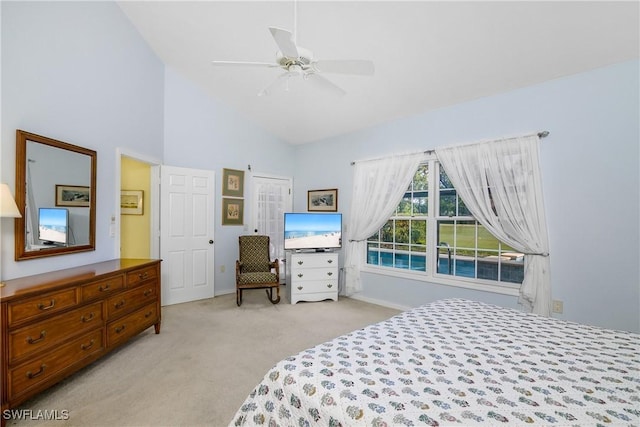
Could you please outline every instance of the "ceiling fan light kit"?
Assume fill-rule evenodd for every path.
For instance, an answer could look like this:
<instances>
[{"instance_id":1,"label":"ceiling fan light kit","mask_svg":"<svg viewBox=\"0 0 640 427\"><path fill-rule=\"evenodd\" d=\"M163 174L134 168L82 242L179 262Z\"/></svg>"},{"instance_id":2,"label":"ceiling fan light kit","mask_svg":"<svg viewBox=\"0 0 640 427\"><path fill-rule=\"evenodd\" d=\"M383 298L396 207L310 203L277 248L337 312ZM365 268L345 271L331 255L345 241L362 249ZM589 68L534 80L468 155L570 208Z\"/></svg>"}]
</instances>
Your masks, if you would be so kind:
<instances>
[{"instance_id":1,"label":"ceiling fan light kit","mask_svg":"<svg viewBox=\"0 0 640 427\"><path fill-rule=\"evenodd\" d=\"M303 81L308 81L318 87L340 95L347 94L344 90L319 73L329 73L366 76L372 76L375 71L374 62L367 60L318 60L313 57L313 53L309 50L296 45L294 34L287 30L275 27L268 28L279 49L276 55L276 63L240 61L212 61L212 65L221 66L231 65L264 67L268 68L279 67L285 71L264 89L258 92L258 96L268 95L274 88L284 85L284 91L289 91L289 78L301 76Z\"/></svg>"}]
</instances>

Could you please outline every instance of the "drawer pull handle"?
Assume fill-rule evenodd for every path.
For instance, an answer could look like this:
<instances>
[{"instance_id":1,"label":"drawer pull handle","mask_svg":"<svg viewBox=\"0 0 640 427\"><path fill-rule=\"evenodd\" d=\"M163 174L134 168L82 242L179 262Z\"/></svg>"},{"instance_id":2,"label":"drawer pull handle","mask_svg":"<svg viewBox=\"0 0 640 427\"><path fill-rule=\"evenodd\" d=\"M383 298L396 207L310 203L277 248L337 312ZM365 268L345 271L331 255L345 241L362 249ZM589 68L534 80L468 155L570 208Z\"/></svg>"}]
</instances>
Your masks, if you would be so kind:
<instances>
[{"instance_id":1,"label":"drawer pull handle","mask_svg":"<svg viewBox=\"0 0 640 427\"><path fill-rule=\"evenodd\" d=\"M333 261L332 259L328 259L327 261L330 265Z\"/></svg>"},{"instance_id":2,"label":"drawer pull handle","mask_svg":"<svg viewBox=\"0 0 640 427\"><path fill-rule=\"evenodd\" d=\"M149 297L148 296L153 294L153 289L149 289L145 291L144 294L145 297Z\"/></svg>"},{"instance_id":3,"label":"drawer pull handle","mask_svg":"<svg viewBox=\"0 0 640 427\"><path fill-rule=\"evenodd\" d=\"M109 290L110 290L110 284L106 284L105 286L100 286L99 291L101 292L105 292Z\"/></svg>"},{"instance_id":4,"label":"drawer pull handle","mask_svg":"<svg viewBox=\"0 0 640 427\"><path fill-rule=\"evenodd\" d=\"M327 272L328 277L329 276L332 276L333 274L333 272Z\"/></svg>"},{"instance_id":5,"label":"drawer pull handle","mask_svg":"<svg viewBox=\"0 0 640 427\"><path fill-rule=\"evenodd\" d=\"M302 286L298 286L297 288L298 290L302 290L304 288Z\"/></svg>"},{"instance_id":6,"label":"drawer pull handle","mask_svg":"<svg viewBox=\"0 0 640 427\"><path fill-rule=\"evenodd\" d=\"M151 311L145 314L145 318L148 318L152 316L153 312Z\"/></svg>"},{"instance_id":7,"label":"drawer pull handle","mask_svg":"<svg viewBox=\"0 0 640 427\"><path fill-rule=\"evenodd\" d=\"M35 372L28 371L26 374L27 378L32 379L44 373L46 366L47 365L43 364L40 367L40 369L34 373Z\"/></svg>"},{"instance_id":8,"label":"drawer pull handle","mask_svg":"<svg viewBox=\"0 0 640 427\"><path fill-rule=\"evenodd\" d=\"M297 263L300 265L302 265L304 262L305 261L299 260Z\"/></svg>"},{"instance_id":9,"label":"drawer pull handle","mask_svg":"<svg viewBox=\"0 0 640 427\"><path fill-rule=\"evenodd\" d=\"M84 315L81 317L81 321L84 323L85 323L89 322L93 320L95 316L94 317L94 312L91 312L88 317Z\"/></svg>"},{"instance_id":10,"label":"drawer pull handle","mask_svg":"<svg viewBox=\"0 0 640 427\"><path fill-rule=\"evenodd\" d=\"M148 278L149 276L148 272L146 272L138 274L139 279L144 280Z\"/></svg>"},{"instance_id":11,"label":"drawer pull handle","mask_svg":"<svg viewBox=\"0 0 640 427\"><path fill-rule=\"evenodd\" d=\"M121 326L116 328L115 331L115 332L119 334L120 333L125 330L126 326L127 325L123 325Z\"/></svg>"},{"instance_id":12,"label":"drawer pull handle","mask_svg":"<svg viewBox=\"0 0 640 427\"><path fill-rule=\"evenodd\" d=\"M298 276L300 278L304 277L303 276L303 273L298 273L297 277Z\"/></svg>"},{"instance_id":13,"label":"drawer pull handle","mask_svg":"<svg viewBox=\"0 0 640 427\"><path fill-rule=\"evenodd\" d=\"M35 339L31 337L28 337L26 340L28 344L35 344L44 340L46 334L46 330L42 330L40 334L40 337Z\"/></svg>"},{"instance_id":14,"label":"drawer pull handle","mask_svg":"<svg viewBox=\"0 0 640 427\"><path fill-rule=\"evenodd\" d=\"M38 308L41 310L48 310L54 307L55 303L55 299L51 299L50 302L51 303L47 306L46 306L42 303L38 304Z\"/></svg>"},{"instance_id":15,"label":"drawer pull handle","mask_svg":"<svg viewBox=\"0 0 640 427\"><path fill-rule=\"evenodd\" d=\"M328 288L332 288L333 285L332 284L328 284L327 286Z\"/></svg>"},{"instance_id":16,"label":"drawer pull handle","mask_svg":"<svg viewBox=\"0 0 640 427\"><path fill-rule=\"evenodd\" d=\"M91 339L89 344L82 344L81 347L82 350L87 350L93 347L95 340L93 339Z\"/></svg>"},{"instance_id":17,"label":"drawer pull handle","mask_svg":"<svg viewBox=\"0 0 640 427\"><path fill-rule=\"evenodd\" d=\"M117 309L122 308L125 304L125 300L123 300L119 301L120 302L114 304L114 307Z\"/></svg>"}]
</instances>

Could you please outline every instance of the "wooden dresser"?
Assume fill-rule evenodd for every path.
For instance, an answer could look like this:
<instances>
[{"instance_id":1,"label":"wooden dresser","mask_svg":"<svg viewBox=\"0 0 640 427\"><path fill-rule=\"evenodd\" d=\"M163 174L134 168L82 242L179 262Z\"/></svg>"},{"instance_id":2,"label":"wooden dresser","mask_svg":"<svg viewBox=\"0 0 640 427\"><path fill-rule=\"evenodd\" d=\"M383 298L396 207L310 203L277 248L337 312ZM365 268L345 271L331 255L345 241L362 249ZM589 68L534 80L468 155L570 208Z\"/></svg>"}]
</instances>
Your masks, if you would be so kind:
<instances>
[{"instance_id":1,"label":"wooden dresser","mask_svg":"<svg viewBox=\"0 0 640 427\"><path fill-rule=\"evenodd\" d=\"M155 326L155 333L160 333L161 313L160 260L140 259L117 259L108 261L6 281L5 286L0 288L1 362L1 409L0 417L3 426L6 421L2 415L5 410L16 406L104 355L151 326Z\"/></svg>"}]
</instances>

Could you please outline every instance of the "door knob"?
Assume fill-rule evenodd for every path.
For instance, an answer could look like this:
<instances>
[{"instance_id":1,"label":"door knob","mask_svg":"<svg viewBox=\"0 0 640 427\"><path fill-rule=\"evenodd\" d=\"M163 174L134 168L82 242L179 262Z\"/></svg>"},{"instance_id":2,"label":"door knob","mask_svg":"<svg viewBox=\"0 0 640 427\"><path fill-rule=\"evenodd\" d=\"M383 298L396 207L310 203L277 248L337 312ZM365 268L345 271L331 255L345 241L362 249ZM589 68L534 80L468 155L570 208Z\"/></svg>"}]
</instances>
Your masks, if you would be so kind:
<instances>
[{"instance_id":1,"label":"door knob","mask_svg":"<svg viewBox=\"0 0 640 427\"><path fill-rule=\"evenodd\" d=\"M214 240L209 240L209 244L213 244L214 242Z\"/></svg>"}]
</instances>

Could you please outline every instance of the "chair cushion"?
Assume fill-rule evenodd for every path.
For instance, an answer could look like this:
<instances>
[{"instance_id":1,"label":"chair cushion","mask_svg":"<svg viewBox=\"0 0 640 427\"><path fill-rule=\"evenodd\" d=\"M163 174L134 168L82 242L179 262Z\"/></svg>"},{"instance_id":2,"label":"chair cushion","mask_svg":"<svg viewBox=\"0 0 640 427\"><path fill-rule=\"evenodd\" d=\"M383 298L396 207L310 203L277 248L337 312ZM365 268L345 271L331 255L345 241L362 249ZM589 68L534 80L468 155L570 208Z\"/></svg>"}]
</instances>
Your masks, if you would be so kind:
<instances>
[{"instance_id":1,"label":"chair cushion","mask_svg":"<svg viewBox=\"0 0 640 427\"><path fill-rule=\"evenodd\" d=\"M268 283L273 283L277 282L277 277L275 273L265 272L251 272L247 273L243 273L239 275L238 282L239 285L251 284Z\"/></svg>"}]
</instances>

